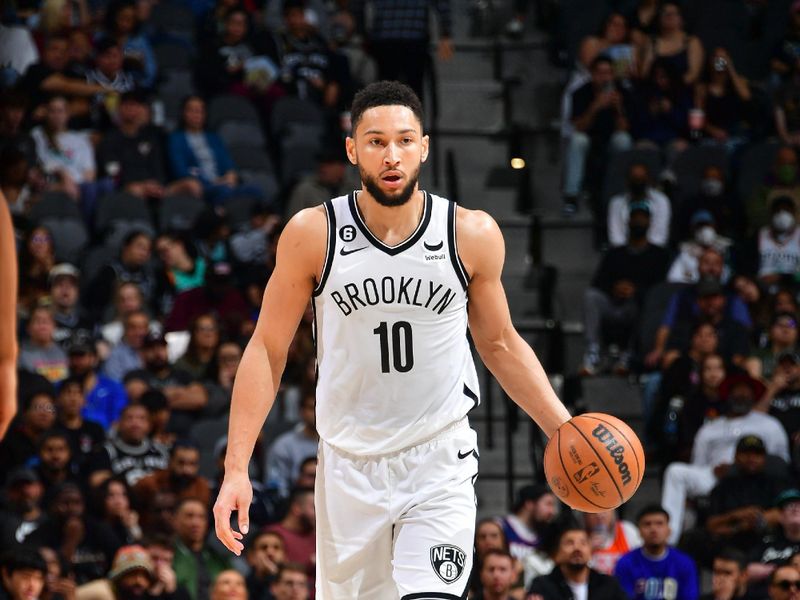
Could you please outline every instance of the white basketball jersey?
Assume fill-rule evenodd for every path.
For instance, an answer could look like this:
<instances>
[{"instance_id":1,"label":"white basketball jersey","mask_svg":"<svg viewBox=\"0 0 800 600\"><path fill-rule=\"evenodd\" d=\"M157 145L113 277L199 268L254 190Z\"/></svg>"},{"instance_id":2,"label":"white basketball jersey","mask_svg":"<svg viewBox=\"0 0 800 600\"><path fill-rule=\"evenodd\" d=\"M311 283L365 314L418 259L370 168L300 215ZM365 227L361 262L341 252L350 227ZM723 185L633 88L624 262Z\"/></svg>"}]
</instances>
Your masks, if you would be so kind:
<instances>
[{"instance_id":1,"label":"white basketball jersey","mask_svg":"<svg viewBox=\"0 0 800 600\"><path fill-rule=\"evenodd\" d=\"M467 274L458 256L455 235L455 203L425 192L423 214L418 227L405 242L389 247L369 231L357 207L356 192L325 202L328 222L328 244L322 276L313 296L318 369L316 405L318 433L325 442L346 452L360 456L388 454L418 444L465 416L479 401L478 381L467 337Z\"/></svg>"}]
</instances>

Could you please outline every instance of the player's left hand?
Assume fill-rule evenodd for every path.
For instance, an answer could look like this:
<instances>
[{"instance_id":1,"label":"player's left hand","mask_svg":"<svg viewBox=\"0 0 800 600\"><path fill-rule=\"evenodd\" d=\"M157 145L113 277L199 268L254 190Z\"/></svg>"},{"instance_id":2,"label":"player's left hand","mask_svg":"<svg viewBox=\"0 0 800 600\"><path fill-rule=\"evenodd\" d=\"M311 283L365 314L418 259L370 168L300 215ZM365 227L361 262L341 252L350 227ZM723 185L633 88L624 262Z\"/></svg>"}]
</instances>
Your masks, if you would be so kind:
<instances>
[{"instance_id":1,"label":"player's left hand","mask_svg":"<svg viewBox=\"0 0 800 600\"><path fill-rule=\"evenodd\" d=\"M240 540L249 532L249 508L251 504L253 495L252 488L247 472L226 472L224 478L222 486L213 509L215 521L215 529L217 537L230 551L239 556L244 548ZM230 523L231 515L234 510L237 510L239 531L233 530Z\"/></svg>"}]
</instances>

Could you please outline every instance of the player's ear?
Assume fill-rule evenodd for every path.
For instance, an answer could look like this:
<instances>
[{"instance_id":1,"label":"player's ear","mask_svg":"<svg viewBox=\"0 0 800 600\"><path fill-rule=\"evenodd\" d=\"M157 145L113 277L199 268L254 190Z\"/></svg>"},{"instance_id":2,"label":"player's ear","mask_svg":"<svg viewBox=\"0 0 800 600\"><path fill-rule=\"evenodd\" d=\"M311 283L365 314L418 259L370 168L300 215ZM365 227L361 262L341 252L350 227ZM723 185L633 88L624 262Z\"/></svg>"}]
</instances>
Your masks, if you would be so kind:
<instances>
[{"instance_id":1,"label":"player's ear","mask_svg":"<svg viewBox=\"0 0 800 600\"><path fill-rule=\"evenodd\" d=\"M422 162L426 161L428 156L430 139L428 135L424 135L421 139L422 150L422 154L421 158Z\"/></svg>"},{"instance_id":2,"label":"player's ear","mask_svg":"<svg viewBox=\"0 0 800 600\"><path fill-rule=\"evenodd\" d=\"M355 146L355 141L352 137L348 136L345 141L346 147L346 152L349 160L353 165L357 165L357 156Z\"/></svg>"}]
</instances>

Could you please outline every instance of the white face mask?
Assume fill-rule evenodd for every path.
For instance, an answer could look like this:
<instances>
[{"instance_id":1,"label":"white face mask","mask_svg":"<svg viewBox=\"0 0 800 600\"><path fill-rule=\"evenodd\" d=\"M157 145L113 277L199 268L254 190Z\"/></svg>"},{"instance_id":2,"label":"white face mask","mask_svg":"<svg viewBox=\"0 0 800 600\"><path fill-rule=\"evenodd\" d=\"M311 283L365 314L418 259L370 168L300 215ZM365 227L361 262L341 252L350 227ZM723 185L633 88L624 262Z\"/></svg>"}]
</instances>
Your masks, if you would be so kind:
<instances>
[{"instance_id":1,"label":"white face mask","mask_svg":"<svg viewBox=\"0 0 800 600\"><path fill-rule=\"evenodd\" d=\"M713 227L708 225L705 225L696 230L694 237L695 241L699 244L707 247L713 244L716 239L716 233Z\"/></svg>"},{"instance_id":2,"label":"white face mask","mask_svg":"<svg viewBox=\"0 0 800 600\"><path fill-rule=\"evenodd\" d=\"M721 195L723 191L723 182L719 180L710 178L702 180L700 187L702 193L707 196L712 197L717 197Z\"/></svg>"},{"instance_id":3,"label":"white face mask","mask_svg":"<svg viewBox=\"0 0 800 600\"><path fill-rule=\"evenodd\" d=\"M782 210L772 216L772 227L778 232L783 233L789 231L794 227L796 222L795 217L791 212Z\"/></svg>"}]
</instances>

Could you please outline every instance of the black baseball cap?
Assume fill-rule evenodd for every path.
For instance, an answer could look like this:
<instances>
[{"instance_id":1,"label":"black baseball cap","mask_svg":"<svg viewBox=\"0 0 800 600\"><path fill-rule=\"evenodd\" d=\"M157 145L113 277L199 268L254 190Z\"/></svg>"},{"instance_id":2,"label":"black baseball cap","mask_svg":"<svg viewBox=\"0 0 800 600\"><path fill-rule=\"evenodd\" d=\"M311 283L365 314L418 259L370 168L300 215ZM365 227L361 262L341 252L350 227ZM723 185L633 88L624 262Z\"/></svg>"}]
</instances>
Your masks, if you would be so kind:
<instances>
[{"instance_id":1,"label":"black baseball cap","mask_svg":"<svg viewBox=\"0 0 800 600\"><path fill-rule=\"evenodd\" d=\"M779 508L783 508L787 504L795 502L800 502L800 490L795 488L791 488L784 491L780 493L777 497L775 501L775 505Z\"/></svg>"},{"instance_id":2,"label":"black baseball cap","mask_svg":"<svg viewBox=\"0 0 800 600\"><path fill-rule=\"evenodd\" d=\"M766 449L763 440L759 437L755 435L746 435L739 439L736 448L736 452L750 452L766 454Z\"/></svg>"}]
</instances>

